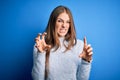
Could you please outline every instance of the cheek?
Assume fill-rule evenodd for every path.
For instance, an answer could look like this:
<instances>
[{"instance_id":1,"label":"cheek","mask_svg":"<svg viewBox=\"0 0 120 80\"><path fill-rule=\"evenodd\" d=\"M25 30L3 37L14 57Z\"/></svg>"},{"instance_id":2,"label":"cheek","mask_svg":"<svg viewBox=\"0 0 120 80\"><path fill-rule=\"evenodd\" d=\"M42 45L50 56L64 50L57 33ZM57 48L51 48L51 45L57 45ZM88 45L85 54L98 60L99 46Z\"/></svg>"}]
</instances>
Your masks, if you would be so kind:
<instances>
[{"instance_id":1,"label":"cheek","mask_svg":"<svg viewBox=\"0 0 120 80\"><path fill-rule=\"evenodd\" d=\"M59 27L57 26L55 26L55 32L59 33L57 32L59 32Z\"/></svg>"},{"instance_id":2,"label":"cheek","mask_svg":"<svg viewBox=\"0 0 120 80\"><path fill-rule=\"evenodd\" d=\"M59 32L59 27L56 27L56 31Z\"/></svg>"},{"instance_id":3,"label":"cheek","mask_svg":"<svg viewBox=\"0 0 120 80\"><path fill-rule=\"evenodd\" d=\"M57 31L61 28L61 24L56 24L56 26L55 26Z\"/></svg>"},{"instance_id":4,"label":"cheek","mask_svg":"<svg viewBox=\"0 0 120 80\"><path fill-rule=\"evenodd\" d=\"M69 30L70 26L69 25L65 28Z\"/></svg>"},{"instance_id":5,"label":"cheek","mask_svg":"<svg viewBox=\"0 0 120 80\"><path fill-rule=\"evenodd\" d=\"M66 28L69 28L70 26L70 24L68 23L66 23Z\"/></svg>"}]
</instances>

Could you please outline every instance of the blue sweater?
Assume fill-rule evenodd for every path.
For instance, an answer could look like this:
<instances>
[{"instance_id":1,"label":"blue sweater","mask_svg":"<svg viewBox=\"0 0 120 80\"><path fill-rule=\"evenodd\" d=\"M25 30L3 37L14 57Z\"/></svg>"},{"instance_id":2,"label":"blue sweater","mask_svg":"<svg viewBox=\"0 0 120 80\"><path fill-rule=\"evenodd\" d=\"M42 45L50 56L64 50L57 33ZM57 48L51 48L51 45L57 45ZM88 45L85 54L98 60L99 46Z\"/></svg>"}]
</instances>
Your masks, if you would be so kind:
<instances>
[{"instance_id":1,"label":"blue sweater","mask_svg":"<svg viewBox=\"0 0 120 80\"><path fill-rule=\"evenodd\" d=\"M49 69L48 80L88 80L89 78L90 71L91 65L92 64L85 61L80 58L79 59L79 54L82 52L83 48L83 43L84 45L83 41L79 40L77 40L77 42L75 46L71 48L72 49L65 52L64 51L66 50L64 46L63 41L65 39L61 38L59 39L60 41L60 46L57 50L57 51L54 52L54 47L53 50L52 48L50 52L49 63ZM32 76L34 80L44 80L45 64L45 52L42 53L38 52L37 48L34 45L33 54L33 61ZM67 42L64 43L67 45Z\"/></svg>"}]
</instances>

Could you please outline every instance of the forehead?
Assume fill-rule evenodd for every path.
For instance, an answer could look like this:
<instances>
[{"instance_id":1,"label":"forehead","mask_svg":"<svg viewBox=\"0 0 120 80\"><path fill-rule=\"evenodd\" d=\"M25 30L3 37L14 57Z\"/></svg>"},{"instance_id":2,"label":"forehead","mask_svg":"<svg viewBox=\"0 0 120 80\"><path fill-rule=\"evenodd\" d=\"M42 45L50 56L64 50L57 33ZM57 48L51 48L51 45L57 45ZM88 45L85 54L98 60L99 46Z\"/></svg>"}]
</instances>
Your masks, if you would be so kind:
<instances>
[{"instance_id":1,"label":"forehead","mask_svg":"<svg viewBox=\"0 0 120 80\"><path fill-rule=\"evenodd\" d=\"M69 15L65 12L61 13L58 17L59 20L59 18L65 20L70 20L70 19Z\"/></svg>"}]
</instances>

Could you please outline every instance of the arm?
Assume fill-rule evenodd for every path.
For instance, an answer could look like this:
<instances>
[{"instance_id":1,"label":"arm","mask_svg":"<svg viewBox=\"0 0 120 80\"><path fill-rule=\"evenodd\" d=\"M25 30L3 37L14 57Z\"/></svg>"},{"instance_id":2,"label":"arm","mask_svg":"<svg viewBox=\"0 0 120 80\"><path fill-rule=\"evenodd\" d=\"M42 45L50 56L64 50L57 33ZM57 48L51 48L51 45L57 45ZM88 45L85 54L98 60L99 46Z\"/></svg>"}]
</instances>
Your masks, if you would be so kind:
<instances>
[{"instance_id":1,"label":"arm","mask_svg":"<svg viewBox=\"0 0 120 80\"><path fill-rule=\"evenodd\" d=\"M47 44L46 45L45 38L46 33L41 34L40 32L37 37L35 39L36 44L35 45L33 51L33 63L32 76L34 80L44 80L44 75L45 77L44 73L45 75L45 60L46 50L48 50L51 46ZM40 36L42 36L42 39L40 39Z\"/></svg>"},{"instance_id":2,"label":"arm","mask_svg":"<svg viewBox=\"0 0 120 80\"><path fill-rule=\"evenodd\" d=\"M44 80L44 74L45 70L44 72L45 68L45 53L40 53L36 47L34 45L33 54L33 63L32 74L33 80Z\"/></svg>"},{"instance_id":3,"label":"arm","mask_svg":"<svg viewBox=\"0 0 120 80\"><path fill-rule=\"evenodd\" d=\"M79 55L78 63L77 74L77 80L88 80L89 78L91 67L92 51L92 50L91 46L87 45L87 42L85 38L84 40L84 44L82 41L78 41L78 45L76 46L78 46L76 51L79 51L76 53L82 53L80 54ZM81 46L80 47L80 45L81 45Z\"/></svg>"},{"instance_id":4,"label":"arm","mask_svg":"<svg viewBox=\"0 0 120 80\"><path fill-rule=\"evenodd\" d=\"M91 61L90 63L86 61L85 62L82 58L81 60L81 62L78 66L77 75L77 80L88 80L89 78L89 76L91 68Z\"/></svg>"}]
</instances>

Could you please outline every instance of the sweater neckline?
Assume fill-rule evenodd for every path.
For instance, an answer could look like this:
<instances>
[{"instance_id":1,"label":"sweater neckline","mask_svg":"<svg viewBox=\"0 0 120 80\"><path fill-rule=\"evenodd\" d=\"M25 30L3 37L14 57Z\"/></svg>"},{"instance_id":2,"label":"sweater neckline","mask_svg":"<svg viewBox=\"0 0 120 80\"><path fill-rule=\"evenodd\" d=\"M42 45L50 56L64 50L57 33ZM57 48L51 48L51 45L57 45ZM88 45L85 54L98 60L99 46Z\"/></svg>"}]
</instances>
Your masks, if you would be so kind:
<instances>
[{"instance_id":1,"label":"sweater neckline","mask_svg":"<svg viewBox=\"0 0 120 80\"><path fill-rule=\"evenodd\" d=\"M65 43L64 42L65 37L59 37L60 44L61 46Z\"/></svg>"},{"instance_id":2,"label":"sweater neckline","mask_svg":"<svg viewBox=\"0 0 120 80\"><path fill-rule=\"evenodd\" d=\"M59 40L62 41L66 38L63 37L59 37Z\"/></svg>"}]
</instances>

